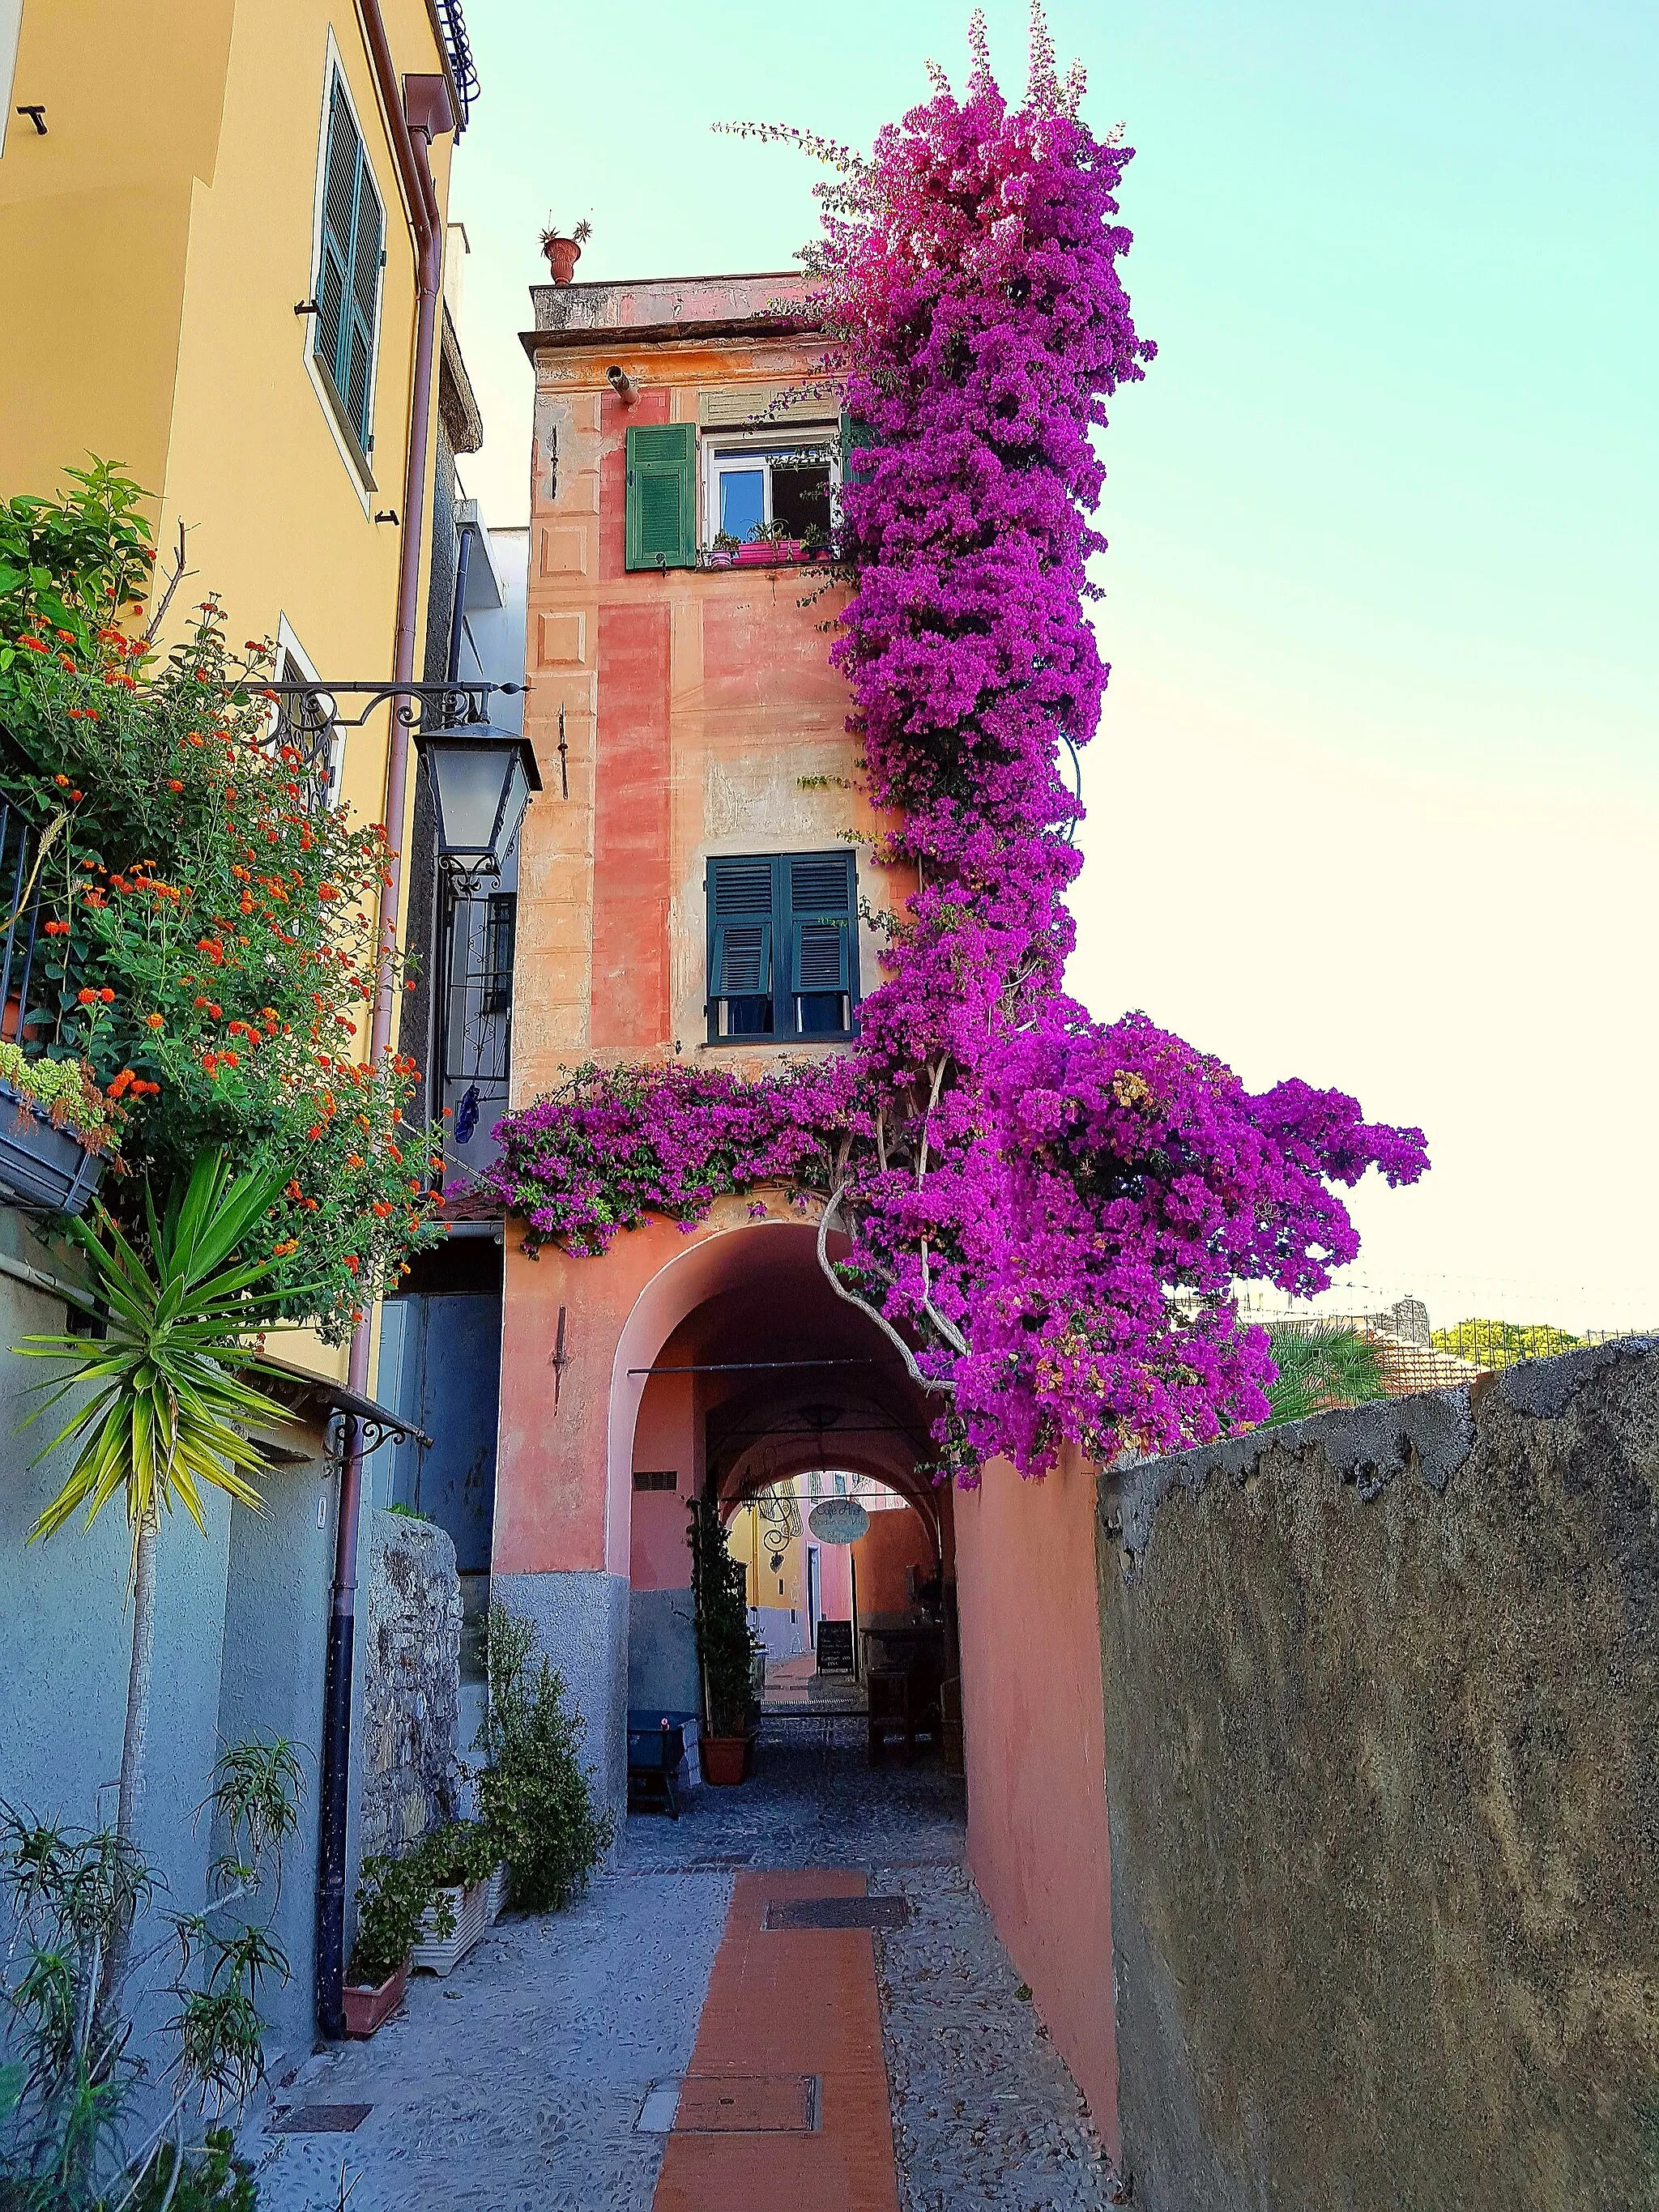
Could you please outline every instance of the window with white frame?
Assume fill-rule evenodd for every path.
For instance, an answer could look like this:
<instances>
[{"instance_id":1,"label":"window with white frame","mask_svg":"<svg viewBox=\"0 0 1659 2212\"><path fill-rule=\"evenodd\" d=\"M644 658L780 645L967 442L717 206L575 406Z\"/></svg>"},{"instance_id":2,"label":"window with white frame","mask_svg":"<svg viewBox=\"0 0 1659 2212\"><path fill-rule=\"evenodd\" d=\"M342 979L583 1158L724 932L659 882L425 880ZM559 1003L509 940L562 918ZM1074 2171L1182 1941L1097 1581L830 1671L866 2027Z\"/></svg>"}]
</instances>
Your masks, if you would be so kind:
<instances>
[{"instance_id":1,"label":"window with white frame","mask_svg":"<svg viewBox=\"0 0 1659 2212\"><path fill-rule=\"evenodd\" d=\"M708 541L763 542L768 539L811 544L827 543L830 531L832 492L839 478L839 459L832 436L827 432L821 440L809 437L739 441L710 441L708 447L706 533Z\"/></svg>"},{"instance_id":2,"label":"window with white frame","mask_svg":"<svg viewBox=\"0 0 1659 2212\"><path fill-rule=\"evenodd\" d=\"M302 802L313 811L340 803L345 735L333 710L331 700L314 696L283 698L273 712L269 741L273 750L281 753L302 785ZM280 617L276 678L283 683L317 683L317 672L285 617Z\"/></svg>"}]
</instances>

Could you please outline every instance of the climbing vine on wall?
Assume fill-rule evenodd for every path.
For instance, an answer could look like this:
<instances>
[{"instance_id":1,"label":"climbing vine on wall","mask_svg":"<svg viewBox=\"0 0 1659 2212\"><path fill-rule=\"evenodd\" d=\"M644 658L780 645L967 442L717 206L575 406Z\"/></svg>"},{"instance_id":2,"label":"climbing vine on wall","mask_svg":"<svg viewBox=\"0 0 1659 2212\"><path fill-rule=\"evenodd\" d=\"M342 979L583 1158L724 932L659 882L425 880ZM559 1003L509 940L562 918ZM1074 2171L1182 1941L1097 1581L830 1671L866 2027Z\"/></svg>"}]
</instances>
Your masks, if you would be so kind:
<instances>
[{"instance_id":1,"label":"climbing vine on wall","mask_svg":"<svg viewBox=\"0 0 1659 2212\"><path fill-rule=\"evenodd\" d=\"M876 857L915 866L921 885L883 955L884 981L862 1003L860 1043L845 1056L751 1081L676 1066L579 1071L557 1092L501 1124L502 1157L488 1180L539 1239L593 1253L653 1212L693 1222L721 1194L782 1179L818 1200L820 1255L833 1282L892 1335L938 1407L939 1457L964 1477L994 1453L1041 1474L1068 1440L1093 1453L1178 1448L1265 1418L1272 1367L1265 1330L1239 1326L1231 1293L1240 1279L1310 1294L1358 1249L1340 1191L1376 1165L1393 1184L1415 1180L1427 1164L1422 1133L1365 1122L1355 1100L1293 1081L1252 1096L1229 1067L1134 1014L1103 1024L1063 990L1079 807L1060 765L1096 731L1108 674L1087 612L1108 401L1153 358L1123 290L1117 193L1133 149L1095 137L1080 116L1081 71L1060 78L1040 8L1034 6L1030 82L1017 105L996 87L976 13L972 73L961 96L934 70L933 98L880 133L868 159L793 130L760 128L823 157L833 170L808 268L849 412L873 433L842 491L837 556L853 587L830 656L848 678L867 796L899 823Z\"/></svg>"}]
</instances>

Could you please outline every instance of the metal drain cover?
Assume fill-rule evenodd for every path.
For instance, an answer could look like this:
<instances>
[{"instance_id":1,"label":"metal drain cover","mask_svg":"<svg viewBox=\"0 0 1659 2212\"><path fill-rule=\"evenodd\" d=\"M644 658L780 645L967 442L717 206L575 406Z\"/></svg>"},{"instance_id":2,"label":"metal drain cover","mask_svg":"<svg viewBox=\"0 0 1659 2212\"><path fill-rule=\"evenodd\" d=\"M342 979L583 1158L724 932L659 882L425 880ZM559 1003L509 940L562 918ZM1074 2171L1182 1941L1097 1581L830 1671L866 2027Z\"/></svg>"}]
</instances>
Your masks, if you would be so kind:
<instances>
[{"instance_id":1,"label":"metal drain cover","mask_svg":"<svg viewBox=\"0 0 1659 2212\"><path fill-rule=\"evenodd\" d=\"M374 2109L370 2104L307 2104L274 2111L267 2121L265 2132L289 2134L335 2134L354 2132Z\"/></svg>"},{"instance_id":2,"label":"metal drain cover","mask_svg":"<svg viewBox=\"0 0 1659 2212\"><path fill-rule=\"evenodd\" d=\"M794 2075L778 2076L687 2076L682 2081L671 2130L675 2133L777 2132L811 2132L818 2124L820 2082L817 2076Z\"/></svg>"},{"instance_id":3,"label":"metal drain cover","mask_svg":"<svg viewBox=\"0 0 1659 2212\"><path fill-rule=\"evenodd\" d=\"M906 1926L910 1914L908 1901L902 1894L870 1897L839 1896L775 1900L768 1905L763 1925L768 1929L895 1929Z\"/></svg>"}]
</instances>

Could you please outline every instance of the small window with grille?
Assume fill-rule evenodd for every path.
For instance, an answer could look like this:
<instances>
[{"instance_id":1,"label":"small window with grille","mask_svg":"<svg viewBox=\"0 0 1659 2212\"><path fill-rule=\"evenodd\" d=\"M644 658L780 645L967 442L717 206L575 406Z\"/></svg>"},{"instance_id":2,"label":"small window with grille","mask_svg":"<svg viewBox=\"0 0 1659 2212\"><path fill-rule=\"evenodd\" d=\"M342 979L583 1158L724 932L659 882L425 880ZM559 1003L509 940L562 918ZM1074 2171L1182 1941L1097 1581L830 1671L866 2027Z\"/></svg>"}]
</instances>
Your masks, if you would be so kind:
<instances>
[{"instance_id":1,"label":"small window with grille","mask_svg":"<svg viewBox=\"0 0 1659 2212\"><path fill-rule=\"evenodd\" d=\"M855 1034L858 993L855 860L850 851L824 854L712 857L708 863L708 1035L711 1042L849 1037Z\"/></svg>"},{"instance_id":2,"label":"small window with grille","mask_svg":"<svg viewBox=\"0 0 1659 2212\"><path fill-rule=\"evenodd\" d=\"M678 1472L673 1470L635 1470L633 1475L633 1488L637 1492L675 1492L678 1488Z\"/></svg>"},{"instance_id":3,"label":"small window with grille","mask_svg":"<svg viewBox=\"0 0 1659 2212\"><path fill-rule=\"evenodd\" d=\"M366 147L338 64L331 72L317 262L313 281L313 352L325 389L367 475L374 447L374 390L385 252L383 210Z\"/></svg>"},{"instance_id":4,"label":"small window with grille","mask_svg":"<svg viewBox=\"0 0 1659 2212\"><path fill-rule=\"evenodd\" d=\"M282 697L271 722L270 745L295 772L301 787L302 803L314 813L338 802L345 737L335 714L317 695ZM314 679L314 672L304 665L286 643L280 649L276 672L279 683L299 683ZM290 753L298 755L297 762L286 759Z\"/></svg>"}]
</instances>

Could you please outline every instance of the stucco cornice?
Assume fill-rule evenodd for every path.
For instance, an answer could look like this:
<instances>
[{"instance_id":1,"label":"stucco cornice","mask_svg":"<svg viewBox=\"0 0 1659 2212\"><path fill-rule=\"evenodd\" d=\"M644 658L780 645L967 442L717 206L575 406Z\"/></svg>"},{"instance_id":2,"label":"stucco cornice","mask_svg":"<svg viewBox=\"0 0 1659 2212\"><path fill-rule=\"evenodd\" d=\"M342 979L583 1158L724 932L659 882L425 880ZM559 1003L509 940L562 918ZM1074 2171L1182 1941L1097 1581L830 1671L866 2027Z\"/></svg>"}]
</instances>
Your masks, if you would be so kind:
<instances>
[{"instance_id":1,"label":"stucco cornice","mask_svg":"<svg viewBox=\"0 0 1659 2212\"><path fill-rule=\"evenodd\" d=\"M753 341L790 338L822 331L823 324L806 316L783 315L685 321L608 329L537 330L520 332L520 340L532 364L542 352L586 353L614 360L619 349L706 343L712 340L748 339Z\"/></svg>"}]
</instances>

